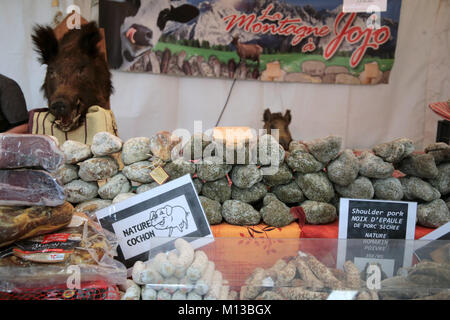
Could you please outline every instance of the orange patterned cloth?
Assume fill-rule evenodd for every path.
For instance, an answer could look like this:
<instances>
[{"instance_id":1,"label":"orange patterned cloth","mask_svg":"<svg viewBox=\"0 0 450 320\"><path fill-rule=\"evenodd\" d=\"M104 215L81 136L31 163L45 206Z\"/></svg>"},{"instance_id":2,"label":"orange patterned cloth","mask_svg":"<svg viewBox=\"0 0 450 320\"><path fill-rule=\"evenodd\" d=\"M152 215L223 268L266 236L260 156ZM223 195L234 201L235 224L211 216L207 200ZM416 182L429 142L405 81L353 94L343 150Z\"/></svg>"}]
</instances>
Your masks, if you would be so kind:
<instances>
[{"instance_id":1,"label":"orange patterned cloth","mask_svg":"<svg viewBox=\"0 0 450 320\"><path fill-rule=\"evenodd\" d=\"M252 226L240 226L232 225L227 223L223 223L216 225L212 225L211 228L214 237L241 237L264 238L300 238L301 230L298 223L294 222L289 225L282 228L278 228L266 225L267 224L260 224Z\"/></svg>"},{"instance_id":2,"label":"orange patterned cloth","mask_svg":"<svg viewBox=\"0 0 450 320\"><path fill-rule=\"evenodd\" d=\"M300 227L296 221L287 226L282 228L272 227L264 224L260 224L252 226L237 226L224 223L217 225L212 225L211 229L215 239L214 244L206 246L201 249L210 256L215 256L214 260L217 269L221 271L224 275L224 279L228 280L231 286L240 286L256 267L268 268L272 266L278 259L291 257L296 255L299 249L299 240L301 233Z\"/></svg>"},{"instance_id":3,"label":"orange patterned cloth","mask_svg":"<svg viewBox=\"0 0 450 320\"><path fill-rule=\"evenodd\" d=\"M201 248L209 256L214 257L216 268L222 272L232 288L237 289L242 285L255 268L269 268L279 259L296 256L299 250L313 254L321 261L329 266L334 266L336 262L339 222L337 221L327 225L304 225L301 229L298 223L294 222L287 226L282 228L273 227L263 224L252 226L237 226L224 223L217 225L212 225L211 229L215 239L214 243ZM422 237L435 229L416 226L416 239Z\"/></svg>"}]
</instances>

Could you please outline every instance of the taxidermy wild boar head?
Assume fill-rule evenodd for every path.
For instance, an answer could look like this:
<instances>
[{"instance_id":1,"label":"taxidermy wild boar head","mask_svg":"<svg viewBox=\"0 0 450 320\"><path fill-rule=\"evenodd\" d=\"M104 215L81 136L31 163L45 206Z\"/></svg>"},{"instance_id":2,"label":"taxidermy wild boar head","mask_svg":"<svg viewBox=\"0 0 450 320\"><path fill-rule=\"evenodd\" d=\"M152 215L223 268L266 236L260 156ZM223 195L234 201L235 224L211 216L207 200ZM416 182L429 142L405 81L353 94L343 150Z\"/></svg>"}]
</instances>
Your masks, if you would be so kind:
<instances>
[{"instance_id":1,"label":"taxidermy wild boar head","mask_svg":"<svg viewBox=\"0 0 450 320\"><path fill-rule=\"evenodd\" d=\"M35 26L32 38L36 51L40 56L40 62L47 65L47 71L44 83L41 88L48 102L49 111L55 118L55 124L63 131L67 132L77 128L82 124L89 107L96 105L108 109L108 102L113 90L111 79L111 75L104 57L96 45L103 39L95 22L83 25L80 29L69 30L59 42L50 26Z\"/></svg>"}]
</instances>

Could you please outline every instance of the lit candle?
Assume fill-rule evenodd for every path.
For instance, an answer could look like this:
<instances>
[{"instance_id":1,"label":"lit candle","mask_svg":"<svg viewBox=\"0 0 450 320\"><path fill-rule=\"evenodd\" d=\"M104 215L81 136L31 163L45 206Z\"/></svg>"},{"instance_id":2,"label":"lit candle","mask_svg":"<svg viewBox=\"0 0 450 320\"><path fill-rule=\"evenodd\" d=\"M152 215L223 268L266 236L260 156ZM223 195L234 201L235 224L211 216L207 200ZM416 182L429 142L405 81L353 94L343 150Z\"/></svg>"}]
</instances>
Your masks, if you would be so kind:
<instances>
[{"instance_id":1,"label":"lit candle","mask_svg":"<svg viewBox=\"0 0 450 320\"><path fill-rule=\"evenodd\" d=\"M254 138L254 134L251 128L247 127L215 127L214 130L213 137L215 141L227 145L239 145L247 143Z\"/></svg>"}]
</instances>

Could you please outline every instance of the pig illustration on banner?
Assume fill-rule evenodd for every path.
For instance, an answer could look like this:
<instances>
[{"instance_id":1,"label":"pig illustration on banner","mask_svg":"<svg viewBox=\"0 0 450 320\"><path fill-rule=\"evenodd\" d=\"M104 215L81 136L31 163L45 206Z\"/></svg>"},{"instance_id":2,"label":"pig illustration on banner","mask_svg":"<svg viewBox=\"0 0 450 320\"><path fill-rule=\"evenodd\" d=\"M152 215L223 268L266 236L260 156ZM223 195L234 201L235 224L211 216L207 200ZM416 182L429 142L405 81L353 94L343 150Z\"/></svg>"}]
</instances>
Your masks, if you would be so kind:
<instances>
[{"instance_id":1,"label":"pig illustration on banner","mask_svg":"<svg viewBox=\"0 0 450 320\"><path fill-rule=\"evenodd\" d=\"M181 233L188 228L188 217L190 212L186 211L182 206L171 206L167 205L164 207L150 212L150 217L151 225L157 230L168 230L169 232L168 236L171 237L174 229L178 229Z\"/></svg>"}]
</instances>

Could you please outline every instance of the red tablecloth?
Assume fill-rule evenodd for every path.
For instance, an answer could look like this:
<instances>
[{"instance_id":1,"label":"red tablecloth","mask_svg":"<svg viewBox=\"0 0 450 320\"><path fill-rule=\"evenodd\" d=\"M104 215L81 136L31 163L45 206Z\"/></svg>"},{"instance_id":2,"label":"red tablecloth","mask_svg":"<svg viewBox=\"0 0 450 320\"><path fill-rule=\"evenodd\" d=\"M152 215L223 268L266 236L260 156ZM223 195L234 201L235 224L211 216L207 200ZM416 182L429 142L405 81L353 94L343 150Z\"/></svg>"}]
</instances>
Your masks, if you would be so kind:
<instances>
[{"instance_id":1,"label":"red tablecloth","mask_svg":"<svg viewBox=\"0 0 450 320\"><path fill-rule=\"evenodd\" d=\"M334 223L326 225L314 225L306 224L302 229L301 238L338 238L339 223L337 219ZM416 226L415 239L418 239L435 230L434 228L428 228L420 226Z\"/></svg>"}]
</instances>

